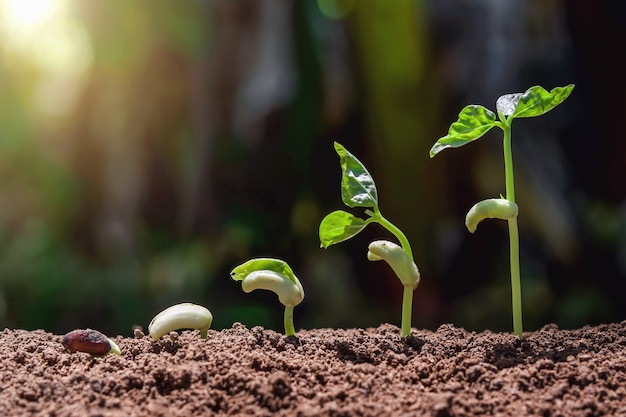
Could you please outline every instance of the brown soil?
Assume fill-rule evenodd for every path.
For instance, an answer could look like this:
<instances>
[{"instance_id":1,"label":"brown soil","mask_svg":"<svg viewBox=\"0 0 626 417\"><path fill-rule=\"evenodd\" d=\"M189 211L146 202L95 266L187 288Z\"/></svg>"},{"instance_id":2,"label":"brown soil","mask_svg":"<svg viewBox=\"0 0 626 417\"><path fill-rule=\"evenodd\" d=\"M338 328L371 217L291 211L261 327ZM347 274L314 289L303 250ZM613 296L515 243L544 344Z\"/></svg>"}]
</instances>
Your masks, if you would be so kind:
<instances>
[{"instance_id":1,"label":"brown soil","mask_svg":"<svg viewBox=\"0 0 626 417\"><path fill-rule=\"evenodd\" d=\"M221 331L209 331L208 339L201 341L194 332L173 333L156 343L141 334L136 338L114 338L123 353L95 359L84 353L67 353L61 344L61 337L41 331L5 330L0 333L0 416L187 416L210 415L299 416L470 416L486 415L507 416L626 416L626 322L570 331L547 326L520 339L509 334L473 333L445 324L435 332L414 330L411 336L401 340L398 327L387 325L365 330L300 330L297 337L287 338L278 333L258 327L248 329L240 324Z\"/></svg>"}]
</instances>

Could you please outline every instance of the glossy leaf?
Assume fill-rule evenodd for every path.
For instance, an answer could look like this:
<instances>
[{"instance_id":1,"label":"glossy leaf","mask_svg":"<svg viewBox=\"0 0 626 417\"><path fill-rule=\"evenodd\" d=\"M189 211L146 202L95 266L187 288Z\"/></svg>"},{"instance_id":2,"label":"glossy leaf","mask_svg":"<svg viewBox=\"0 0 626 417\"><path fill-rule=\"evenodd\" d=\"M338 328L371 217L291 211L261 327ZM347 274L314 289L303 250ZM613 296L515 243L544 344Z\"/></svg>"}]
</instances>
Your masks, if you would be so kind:
<instances>
[{"instance_id":1,"label":"glossy leaf","mask_svg":"<svg viewBox=\"0 0 626 417\"><path fill-rule=\"evenodd\" d=\"M341 184L342 194L342 201L349 207L372 207L377 206L378 202L377 190L373 179L363 164L340 144L335 141L334 146L336 151L340 158L340 162L342 170L342 180Z\"/></svg>"},{"instance_id":2,"label":"glossy leaf","mask_svg":"<svg viewBox=\"0 0 626 417\"><path fill-rule=\"evenodd\" d=\"M496 125L496 115L488 109L479 105L468 105L459 112L457 121L450 126L448 134L437 141L430 150L430 156L431 158L443 150L449 148L456 148L464 145L481 137L488 131Z\"/></svg>"},{"instance_id":3,"label":"glossy leaf","mask_svg":"<svg viewBox=\"0 0 626 417\"><path fill-rule=\"evenodd\" d=\"M338 210L329 214L321 221L319 229L319 235L321 247L327 248L331 245L344 241L356 235L367 225L366 221L342 210Z\"/></svg>"},{"instance_id":4,"label":"glossy leaf","mask_svg":"<svg viewBox=\"0 0 626 417\"><path fill-rule=\"evenodd\" d=\"M535 86L522 93L509 94L502 96L497 100L496 105L498 112L507 117L518 118L534 117L542 115L553 109L564 101L572 92L575 85L571 84L564 87L556 87L549 92L540 86Z\"/></svg>"},{"instance_id":5,"label":"glossy leaf","mask_svg":"<svg viewBox=\"0 0 626 417\"><path fill-rule=\"evenodd\" d=\"M237 281L241 281L248 275L253 272L266 270L275 272L285 276L294 283L298 282L294 273L287 263L281 260L272 258L254 258L238 266L231 271L230 274L233 280Z\"/></svg>"}]
</instances>

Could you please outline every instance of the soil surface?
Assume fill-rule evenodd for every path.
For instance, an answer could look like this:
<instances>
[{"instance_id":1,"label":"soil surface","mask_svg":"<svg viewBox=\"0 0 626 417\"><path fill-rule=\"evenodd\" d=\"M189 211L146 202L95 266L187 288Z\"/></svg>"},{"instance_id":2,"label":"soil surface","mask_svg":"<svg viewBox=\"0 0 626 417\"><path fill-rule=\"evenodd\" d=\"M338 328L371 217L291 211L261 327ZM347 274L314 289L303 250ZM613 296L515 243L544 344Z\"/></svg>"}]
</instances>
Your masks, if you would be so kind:
<instances>
[{"instance_id":1,"label":"soil surface","mask_svg":"<svg viewBox=\"0 0 626 417\"><path fill-rule=\"evenodd\" d=\"M67 353L61 343L62 336L39 331L5 330L0 333L0 416L189 416L230 415L272 416L543 416L626 416L626 322L568 331L549 325L520 339L510 334L474 333L445 324L435 332L413 330L412 336L402 339L396 326L386 325L371 329L336 330L332 329L300 330L296 337L287 338L276 332L258 327L249 329L238 323L223 331L210 331L207 340L200 339L197 332L172 333L156 343L138 331L135 338L113 337L123 353L95 359L85 353Z\"/></svg>"}]
</instances>

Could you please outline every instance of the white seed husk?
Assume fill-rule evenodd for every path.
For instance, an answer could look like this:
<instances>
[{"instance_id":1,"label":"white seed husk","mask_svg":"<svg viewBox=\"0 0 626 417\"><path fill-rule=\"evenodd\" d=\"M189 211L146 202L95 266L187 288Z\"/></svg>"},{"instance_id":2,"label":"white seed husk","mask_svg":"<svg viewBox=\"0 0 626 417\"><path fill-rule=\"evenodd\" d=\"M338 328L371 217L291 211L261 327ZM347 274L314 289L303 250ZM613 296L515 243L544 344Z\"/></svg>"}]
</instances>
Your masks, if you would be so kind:
<instances>
[{"instance_id":1,"label":"white seed husk","mask_svg":"<svg viewBox=\"0 0 626 417\"><path fill-rule=\"evenodd\" d=\"M465 223L467 228L471 234L475 232L479 223L483 220L489 218L496 218L504 220L512 219L518 215L518 208L517 204L506 199L501 198L497 199L487 199L475 204L467 213Z\"/></svg>"}]
</instances>

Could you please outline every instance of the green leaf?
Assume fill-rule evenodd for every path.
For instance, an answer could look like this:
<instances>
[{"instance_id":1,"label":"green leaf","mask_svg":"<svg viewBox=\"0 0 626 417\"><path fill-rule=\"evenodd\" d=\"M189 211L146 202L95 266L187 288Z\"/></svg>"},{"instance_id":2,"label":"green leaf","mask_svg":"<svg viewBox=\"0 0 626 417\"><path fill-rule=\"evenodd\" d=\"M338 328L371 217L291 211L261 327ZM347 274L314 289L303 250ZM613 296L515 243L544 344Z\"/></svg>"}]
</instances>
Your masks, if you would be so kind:
<instances>
[{"instance_id":1,"label":"green leaf","mask_svg":"<svg viewBox=\"0 0 626 417\"><path fill-rule=\"evenodd\" d=\"M249 274L256 271L267 270L282 274L294 283L298 283L294 273L287 263L281 260L272 258L254 258L234 268L230 273L232 279L236 281L241 281Z\"/></svg>"},{"instance_id":2,"label":"green leaf","mask_svg":"<svg viewBox=\"0 0 626 417\"><path fill-rule=\"evenodd\" d=\"M533 86L524 93L509 94L502 96L497 100L496 105L498 112L507 117L514 118L536 117L546 113L563 102L570 94L574 87L573 83L563 87L556 87L549 92L540 86Z\"/></svg>"},{"instance_id":3,"label":"green leaf","mask_svg":"<svg viewBox=\"0 0 626 417\"><path fill-rule=\"evenodd\" d=\"M366 221L342 210L337 210L327 215L320 223L319 232L321 247L327 248L331 245L344 241L356 235L367 225Z\"/></svg>"},{"instance_id":4,"label":"green leaf","mask_svg":"<svg viewBox=\"0 0 626 417\"><path fill-rule=\"evenodd\" d=\"M349 207L372 207L377 206L378 202L377 190L373 179L363 164L340 144L335 141L334 146L336 151L340 158L340 162L342 170L342 181L341 185L342 191L342 201Z\"/></svg>"},{"instance_id":5,"label":"green leaf","mask_svg":"<svg viewBox=\"0 0 626 417\"><path fill-rule=\"evenodd\" d=\"M458 120L450 126L448 134L437 141L430 150L430 157L432 158L438 153L447 148L457 148L482 137L485 133L495 126L496 122L496 115L488 109L479 105L468 105L462 109L458 116Z\"/></svg>"}]
</instances>

